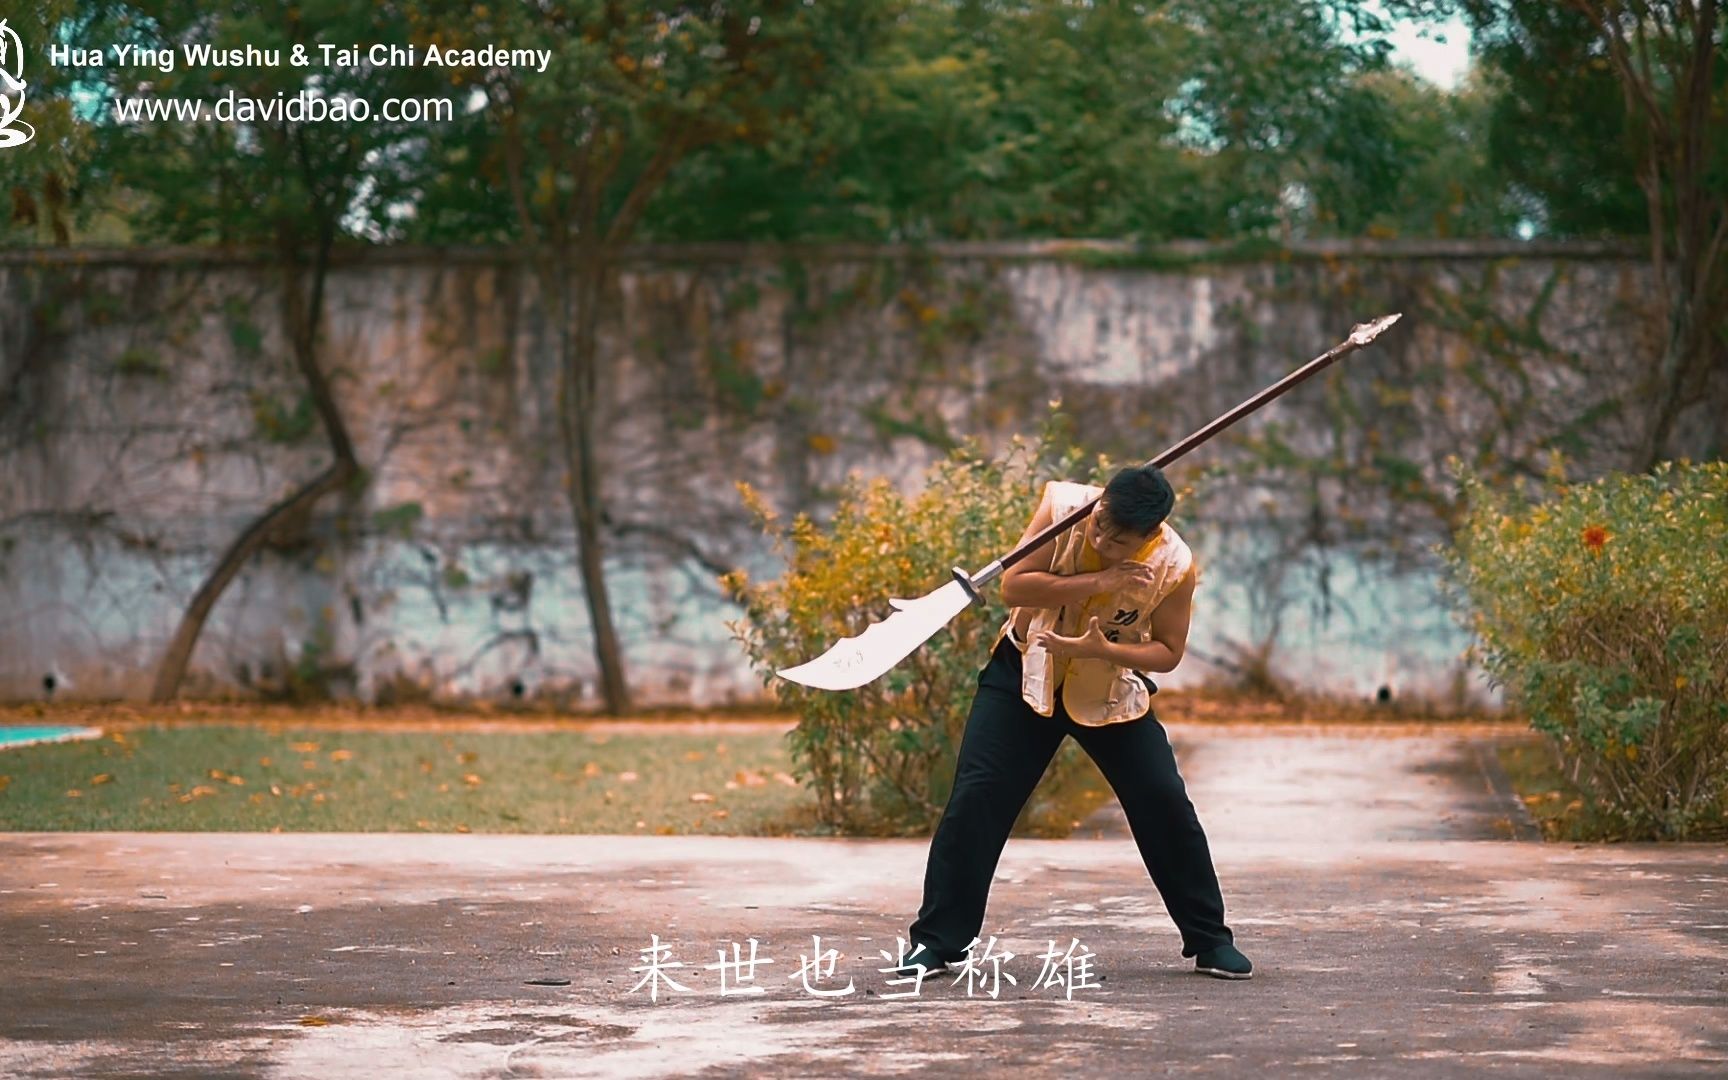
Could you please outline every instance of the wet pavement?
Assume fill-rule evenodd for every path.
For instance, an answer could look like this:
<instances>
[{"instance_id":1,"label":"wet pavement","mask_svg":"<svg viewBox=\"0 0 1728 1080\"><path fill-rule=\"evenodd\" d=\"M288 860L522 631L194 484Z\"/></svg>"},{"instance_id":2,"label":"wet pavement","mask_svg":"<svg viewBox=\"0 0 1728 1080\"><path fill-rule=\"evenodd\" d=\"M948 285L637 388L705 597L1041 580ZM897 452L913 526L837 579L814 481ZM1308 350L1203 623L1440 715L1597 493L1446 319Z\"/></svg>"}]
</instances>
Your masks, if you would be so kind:
<instances>
[{"instance_id":1,"label":"wet pavement","mask_svg":"<svg viewBox=\"0 0 1728 1080\"><path fill-rule=\"evenodd\" d=\"M1014 984L930 979L913 998L878 970L919 903L924 841L452 835L0 834L0 1076L487 1077L880 1075L1001 1072L1046 1077L1100 1069L1145 1074L1352 1076L1720 1076L1728 1073L1728 850L1716 845L1578 846L1515 841L1522 820L1483 748L1498 735L1198 726L1171 730L1191 794L1208 829L1238 942L1258 963L1254 980L1232 983L1195 975L1129 841L1103 812L1074 841L1011 840L999 870L986 927ZM664 974L688 990L633 990L654 937L670 949ZM718 954L754 938L762 965L721 970ZM836 954L832 974L800 967L816 937Z\"/></svg>"}]
</instances>

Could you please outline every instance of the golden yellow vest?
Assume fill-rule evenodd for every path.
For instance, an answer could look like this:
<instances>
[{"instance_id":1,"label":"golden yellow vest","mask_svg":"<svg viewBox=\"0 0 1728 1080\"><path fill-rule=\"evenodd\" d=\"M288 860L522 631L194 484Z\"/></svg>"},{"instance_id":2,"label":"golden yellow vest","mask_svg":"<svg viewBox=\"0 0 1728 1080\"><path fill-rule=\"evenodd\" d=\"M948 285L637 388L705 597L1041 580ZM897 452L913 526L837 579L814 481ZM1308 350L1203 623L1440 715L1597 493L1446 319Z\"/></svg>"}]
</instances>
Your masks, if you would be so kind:
<instances>
[{"instance_id":1,"label":"golden yellow vest","mask_svg":"<svg viewBox=\"0 0 1728 1080\"><path fill-rule=\"evenodd\" d=\"M1149 640L1151 614L1193 568L1192 552L1166 521L1131 559L1150 565L1155 573L1150 587L1090 596L1083 602L1053 608L1014 607L1002 629L1023 652L1022 698L1041 715L1052 716L1058 686L1068 715L1081 725L1098 726L1137 719L1149 712L1151 691L1135 672L1097 657L1059 660L1040 648L1026 648L1032 632L1050 629L1063 636L1078 636L1096 615L1110 640L1140 643ZM1064 576L1101 570L1103 562L1086 538L1084 522L1055 538L1051 572ZM1046 487L1056 521L1101 495L1101 487L1058 481Z\"/></svg>"}]
</instances>

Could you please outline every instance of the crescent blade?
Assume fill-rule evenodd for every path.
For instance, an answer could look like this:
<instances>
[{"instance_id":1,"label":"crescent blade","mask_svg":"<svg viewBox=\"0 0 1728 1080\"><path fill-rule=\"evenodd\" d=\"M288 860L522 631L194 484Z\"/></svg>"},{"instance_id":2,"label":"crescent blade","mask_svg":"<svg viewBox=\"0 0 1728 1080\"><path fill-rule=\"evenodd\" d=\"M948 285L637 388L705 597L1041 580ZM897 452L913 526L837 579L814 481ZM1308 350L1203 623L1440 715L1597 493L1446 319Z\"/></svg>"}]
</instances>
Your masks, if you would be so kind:
<instances>
[{"instance_id":1,"label":"crescent blade","mask_svg":"<svg viewBox=\"0 0 1728 1080\"><path fill-rule=\"evenodd\" d=\"M856 689L878 678L908 656L971 603L971 597L958 581L952 581L932 592L913 601L889 601L896 610L885 619L872 624L859 635L842 639L815 659L776 672L780 677L811 688L832 691Z\"/></svg>"}]
</instances>

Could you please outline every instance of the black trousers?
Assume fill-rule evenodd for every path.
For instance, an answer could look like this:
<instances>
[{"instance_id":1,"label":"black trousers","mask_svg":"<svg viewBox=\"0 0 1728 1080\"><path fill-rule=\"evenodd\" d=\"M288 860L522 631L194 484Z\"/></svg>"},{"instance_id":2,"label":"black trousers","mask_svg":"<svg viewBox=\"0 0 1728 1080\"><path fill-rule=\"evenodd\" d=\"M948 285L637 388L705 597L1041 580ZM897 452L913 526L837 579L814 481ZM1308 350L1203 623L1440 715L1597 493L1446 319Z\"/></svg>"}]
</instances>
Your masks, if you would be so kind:
<instances>
[{"instance_id":1,"label":"black trousers","mask_svg":"<svg viewBox=\"0 0 1728 1080\"><path fill-rule=\"evenodd\" d=\"M910 929L909 946L921 944L949 963L961 958L982 927L990 884L1013 823L1065 737L1072 734L1097 765L1122 804L1142 859L1182 937L1184 957L1233 941L1225 922L1222 896L1205 836L1178 770L1166 732L1150 713L1137 720L1096 727L1075 724L1058 701L1053 717L1040 716L1021 698L1021 655L1005 637L982 672L963 735L953 789L930 846L921 909Z\"/></svg>"}]
</instances>

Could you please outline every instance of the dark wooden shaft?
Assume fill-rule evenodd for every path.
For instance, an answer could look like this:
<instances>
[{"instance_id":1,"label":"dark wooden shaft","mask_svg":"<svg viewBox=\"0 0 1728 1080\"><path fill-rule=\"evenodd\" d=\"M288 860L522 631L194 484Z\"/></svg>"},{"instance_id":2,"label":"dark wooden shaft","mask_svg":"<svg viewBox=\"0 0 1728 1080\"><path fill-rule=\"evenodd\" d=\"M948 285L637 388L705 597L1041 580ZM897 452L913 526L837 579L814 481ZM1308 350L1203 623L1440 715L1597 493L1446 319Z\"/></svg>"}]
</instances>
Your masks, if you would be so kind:
<instances>
[{"instance_id":1,"label":"dark wooden shaft","mask_svg":"<svg viewBox=\"0 0 1728 1080\"><path fill-rule=\"evenodd\" d=\"M1172 445L1147 463L1162 468L1175 461L1243 418L1264 406L1363 344L1353 338L1341 343ZM1084 519L1098 502L1094 499L1046 528L971 578L972 584L981 585L1028 557L1039 548Z\"/></svg>"}]
</instances>

